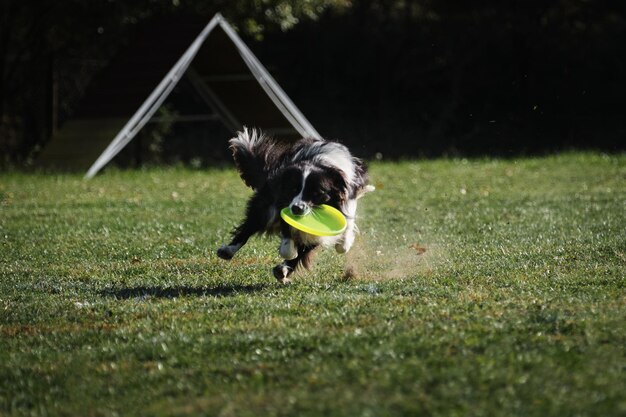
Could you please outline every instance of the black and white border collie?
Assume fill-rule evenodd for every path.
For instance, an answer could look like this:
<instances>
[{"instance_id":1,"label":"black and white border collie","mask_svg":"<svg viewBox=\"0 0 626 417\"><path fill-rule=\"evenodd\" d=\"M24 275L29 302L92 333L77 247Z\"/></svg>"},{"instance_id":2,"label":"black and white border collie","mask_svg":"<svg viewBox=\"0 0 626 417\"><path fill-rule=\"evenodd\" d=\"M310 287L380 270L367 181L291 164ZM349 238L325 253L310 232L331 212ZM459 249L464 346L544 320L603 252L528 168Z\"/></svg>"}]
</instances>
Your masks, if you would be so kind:
<instances>
[{"instance_id":1,"label":"black and white border collie","mask_svg":"<svg viewBox=\"0 0 626 417\"><path fill-rule=\"evenodd\" d=\"M252 235L259 233L281 235L279 254L285 261L273 268L273 274L279 282L287 283L291 274L300 267L310 268L314 251L320 246L334 246L339 253L349 252L355 238L357 200L366 193L375 189L368 182L367 168L361 160L352 156L345 146L336 142L319 139L302 139L290 144L276 141L255 130L245 129L229 142L235 163L242 179L255 192L248 201L245 220L233 231L231 243L218 248L217 255L223 259L230 260ZM338 236L326 237L313 236L300 231L286 224L280 216L281 209L288 206L294 214L307 214L311 208L321 204L327 204L340 210L347 219L346 231Z\"/></svg>"}]
</instances>

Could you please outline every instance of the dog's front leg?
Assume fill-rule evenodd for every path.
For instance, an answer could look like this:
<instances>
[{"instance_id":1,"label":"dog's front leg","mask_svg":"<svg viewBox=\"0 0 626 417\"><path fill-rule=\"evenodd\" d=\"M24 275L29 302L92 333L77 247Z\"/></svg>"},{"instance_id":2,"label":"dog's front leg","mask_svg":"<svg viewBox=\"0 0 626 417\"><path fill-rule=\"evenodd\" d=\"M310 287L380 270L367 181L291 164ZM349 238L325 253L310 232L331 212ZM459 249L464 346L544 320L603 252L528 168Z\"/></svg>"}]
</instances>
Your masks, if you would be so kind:
<instances>
[{"instance_id":1,"label":"dog's front leg","mask_svg":"<svg viewBox=\"0 0 626 417\"><path fill-rule=\"evenodd\" d=\"M367 193L375 191L375 187L371 185L367 185L357 192L356 197L348 200L342 209L342 210L346 217L347 225L345 232L335 246L337 253L347 253L351 248L354 243L355 236L358 231L356 224L357 200Z\"/></svg>"},{"instance_id":2,"label":"dog's front leg","mask_svg":"<svg viewBox=\"0 0 626 417\"><path fill-rule=\"evenodd\" d=\"M290 260L294 259L298 256L298 252L294 240L289 237L283 237L279 249L279 253L282 258L286 260Z\"/></svg>"},{"instance_id":3,"label":"dog's front leg","mask_svg":"<svg viewBox=\"0 0 626 417\"><path fill-rule=\"evenodd\" d=\"M279 249L279 253L282 258L286 260L290 260L294 259L298 257L298 250L294 241L291 237L291 231L289 226L283 221L281 223L281 243Z\"/></svg>"},{"instance_id":4,"label":"dog's front leg","mask_svg":"<svg viewBox=\"0 0 626 417\"><path fill-rule=\"evenodd\" d=\"M232 259L236 252L243 247L249 238L253 234L246 230L245 232L239 232L235 233L231 242L227 245L222 245L217 251L217 256L223 259L228 260ZM238 230L241 229L243 225L238 228Z\"/></svg>"},{"instance_id":5,"label":"dog's front leg","mask_svg":"<svg viewBox=\"0 0 626 417\"><path fill-rule=\"evenodd\" d=\"M276 211L264 199L263 194L255 193L248 203L246 217L242 223L234 230L231 242L227 245L221 246L217 251L217 256L226 260L230 260L241 247L243 247L252 235L262 232L270 222L272 222L276 215Z\"/></svg>"},{"instance_id":6,"label":"dog's front leg","mask_svg":"<svg viewBox=\"0 0 626 417\"><path fill-rule=\"evenodd\" d=\"M302 267L309 269L311 265L315 251L315 249L319 246L315 244L310 246L297 246L298 255L296 258L287 260L280 264L275 266L273 270L274 276L278 281L284 284L289 284L289 278L298 268Z\"/></svg>"},{"instance_id":7,"label":"dog's front leg","mask_svg":"<svg viewBox=\"0 0 626 417\"><path fill-rule=\"evenodd\" d=\"M334 247L338 253L347 253L351 248L355 240L356 224L355 225L357 207L357 203L356 199L348 201L343 209L346 219L347 225L343 235Z\"/></svg>"},{"instance_id":8,"label":"dog's front leg","mask_svg":"<svg viewBox=\"0 0 626 417\"><path fill-rule=\"evenodd\" d=\"M311 246L297 246L297 257L291 260L287 260L273 268L273 275L278 281L285 284L290 282L289 278L298 268L302 266L308 269L311 265L313 259L314 251L317 247L317 245Z\"/></svg>"},{"instance_id":9,"label":"dog's front leg","mask_svg":"<svg viewBox=\"0 0 626 417\"><path fill-rule=\"evenodd\" d=\"M263 230L261 222L260 222L253 217L247 217L241 225L237 227L233 233L233 238L229 244L221 246L217 251L218 258L219 257L226 260L230 260L240 248L244 246L252 235Z\"/></svg>"}]
</instances>

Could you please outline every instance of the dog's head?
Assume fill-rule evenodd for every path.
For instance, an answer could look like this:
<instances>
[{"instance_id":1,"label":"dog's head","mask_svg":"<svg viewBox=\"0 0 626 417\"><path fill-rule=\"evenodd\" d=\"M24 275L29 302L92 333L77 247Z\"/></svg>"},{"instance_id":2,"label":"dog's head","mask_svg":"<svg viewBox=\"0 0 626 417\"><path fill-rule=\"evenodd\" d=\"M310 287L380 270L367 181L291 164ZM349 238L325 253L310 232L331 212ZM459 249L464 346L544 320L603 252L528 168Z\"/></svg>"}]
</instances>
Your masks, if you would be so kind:
<instances>
[{"instance_id":1,"label":"dog's head","mask_svg":"<svg viewBox=\"0 0 626 417\"><path fill-rule=\"evenodd\" d=\"M277 205L281 207L289 207L295 215L307 215L313 207L326 204L340 209L347 198L347 184L341 172L334 168L321 165L307 164L295 164L285 168L277 178L275 186Z\"/></svg>"}]
</instances>

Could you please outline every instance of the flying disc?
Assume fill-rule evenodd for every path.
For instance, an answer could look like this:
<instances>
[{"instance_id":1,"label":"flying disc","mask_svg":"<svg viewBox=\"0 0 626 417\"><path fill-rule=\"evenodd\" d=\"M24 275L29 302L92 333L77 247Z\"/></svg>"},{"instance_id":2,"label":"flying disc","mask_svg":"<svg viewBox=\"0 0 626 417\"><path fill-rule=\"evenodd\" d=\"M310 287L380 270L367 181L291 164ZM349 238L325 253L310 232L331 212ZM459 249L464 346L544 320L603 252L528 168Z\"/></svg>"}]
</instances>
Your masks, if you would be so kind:
<instances>
[{"instance_id":1,"label":"flying disc","mask_svg":"<svg viewBox=\"0 0 626 417\"><path fill-rule=\"evenodd\" d=\"M347 223L343 214L335 208L328 205L322 205L315 207L306 215L296 215L292 213L291 209L287 207L281 210L281 216L284 221L291 226L306 233L318 236L334 236L340 234L345 230Z\"/></svg>"}]
</instances>

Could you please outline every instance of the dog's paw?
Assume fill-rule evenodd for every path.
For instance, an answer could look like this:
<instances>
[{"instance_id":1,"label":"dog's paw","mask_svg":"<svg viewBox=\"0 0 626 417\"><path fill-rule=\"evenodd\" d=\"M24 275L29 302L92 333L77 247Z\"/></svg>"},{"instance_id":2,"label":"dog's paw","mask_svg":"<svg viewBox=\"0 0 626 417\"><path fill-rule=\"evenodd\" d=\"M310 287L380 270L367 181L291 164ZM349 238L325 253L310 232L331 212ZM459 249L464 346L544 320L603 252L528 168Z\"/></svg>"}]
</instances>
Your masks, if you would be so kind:
<instances>
[{"instance_id":1,"label":"dog's paw","mask_svg":"<svg viewBox=\"0 0 626 417\"><path fill-rule=\"evenodd\" d=\"M240 248L242 246L236 245L222 245L216 252L217 256L221 258L221 259L228 260L232 259L235 254Z\"/></svg>"},{"instance_id":2,"label":"dog's paw","mask_svg":"<svg viewBox=\"0 0 626 417\"><path fill-rule=\"evenodd\" d=\"M279 253L282 258L286 260L291 260L297 258L298 252L294 242L292 239L282 239L279 250Z\"/></svg>"},{"instance_id":3,"label":"dog's paw","mask_svg":"<svg viewBox=\"0 0 626 417\"><path fill-rule=\"evenodd\" d=\"M293 272L293 268L290 267L284 264L280 264L273 268L273 274L276 279L281 283L284 284L288 284L291 282L288 278Z\"/></svg>"},{"instance_id":4,"label":"dog's paw","mask_svg":"<svg viewBox=\"0 0 626 417\"><path fill-rule=\"evenodd\" d=\"M337 253L341 254L345 254L350 249L344 247L344 243L342 242L335 244L335 249Z\"/></svg>"},{"instance_id":5,"label":"dog's paw","mask_svg":"<svg viewBox=\"0 0 626 417\"><path fill-rule=\"evenodd\" d=\"M336 244L335 247L336 252L340 254L344 254L348 252L351 248L354 242L354 235L348 235L344 237L344 239Z\"/></svg>"}]
</instances>

